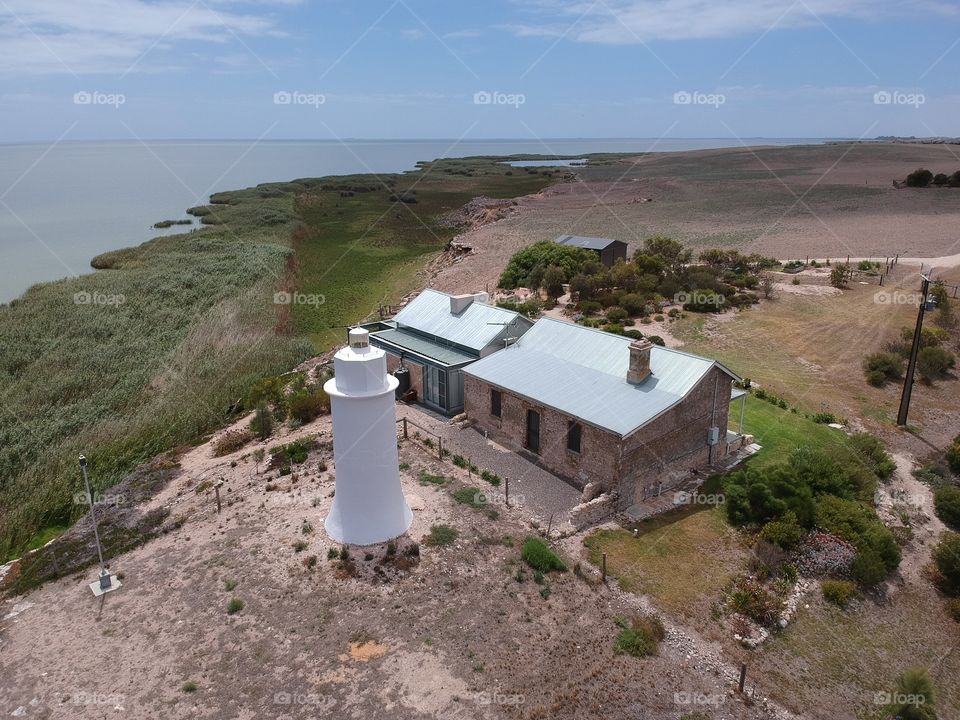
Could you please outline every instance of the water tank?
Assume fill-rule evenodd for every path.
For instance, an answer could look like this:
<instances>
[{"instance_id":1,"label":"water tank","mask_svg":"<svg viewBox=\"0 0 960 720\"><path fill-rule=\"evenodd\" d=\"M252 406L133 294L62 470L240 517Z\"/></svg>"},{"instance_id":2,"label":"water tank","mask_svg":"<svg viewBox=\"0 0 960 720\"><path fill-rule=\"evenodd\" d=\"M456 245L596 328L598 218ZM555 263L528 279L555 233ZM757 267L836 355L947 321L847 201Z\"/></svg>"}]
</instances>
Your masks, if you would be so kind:
<instances>
[{"instance_id":1,"label":"water tank","mask_svg":"<svg viewBox=\"0 0 960 720\"><path fill-rule=\"evenodd\" d=\"M410 370L404 367L400 367L393 373L398 382L398 385L394 396L399 400L410 388Z\"/></svg>"}]
</instances>

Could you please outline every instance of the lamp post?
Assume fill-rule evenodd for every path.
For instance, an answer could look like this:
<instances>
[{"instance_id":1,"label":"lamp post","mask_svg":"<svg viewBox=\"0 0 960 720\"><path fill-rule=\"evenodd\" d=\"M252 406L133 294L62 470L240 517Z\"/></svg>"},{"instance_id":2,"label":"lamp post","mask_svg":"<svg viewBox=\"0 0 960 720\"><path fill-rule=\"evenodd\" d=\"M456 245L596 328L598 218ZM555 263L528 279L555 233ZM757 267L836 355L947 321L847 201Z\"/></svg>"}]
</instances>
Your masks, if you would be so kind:
<instances>
[{"instance_id":1,"label":"lamp post","mask_svg":"<svg viewBox=\"0 0 960 720\"><path fill-rule=\"evenodd\" d=\"M111 575L104 564L95 511L95 501L89 481L87 470L87 460L82 453L79 457L79 462L82 472L90 508L90 515L93 528L99 563L99 579L90 585L91 589L95 595L101 595L119 587L119 582L113 584Z\"/></svg>"},{"instance_id":2,"label":"lamp post","mask_svg":"<svg viewBox=\"0 0 960 720\"><path fill-rule=\"evenodd\" d=\"M930 277L921 273L922 282L921 297L912 345L897 418L897 426L906 426L917 359L921 340L924 315L927 309L934 309L935 305L929 299ZM929 302L931 308L927 307Z\"/></svg>"}]
</instances>

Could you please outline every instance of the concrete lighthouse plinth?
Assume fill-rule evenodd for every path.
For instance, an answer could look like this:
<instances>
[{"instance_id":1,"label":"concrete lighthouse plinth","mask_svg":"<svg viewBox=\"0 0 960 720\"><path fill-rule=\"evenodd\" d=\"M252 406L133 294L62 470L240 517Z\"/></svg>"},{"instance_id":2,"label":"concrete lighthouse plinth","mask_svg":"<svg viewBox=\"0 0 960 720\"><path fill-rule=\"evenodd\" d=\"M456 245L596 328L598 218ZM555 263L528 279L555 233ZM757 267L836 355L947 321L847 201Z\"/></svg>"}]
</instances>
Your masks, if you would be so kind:
<instances>
[{"instance_id":1,"label":"concrete lighthouse plinth","mask_svg":"<svg viewBox=\"0 0 960 720\"><path fill-rule=\"evenodd\" d=\"M324 388L331 400L334 454L336 478L334 501L325 522L327 533L339 542L362 545L384 542L405 533L412 523L412 513L403 495L400 481L394 392L398 383L396 378L388 374L385 352L370 346L366 329L350 330L349 345L334 355L334 377L325 383Z\"/></svg>"}]
</instances>

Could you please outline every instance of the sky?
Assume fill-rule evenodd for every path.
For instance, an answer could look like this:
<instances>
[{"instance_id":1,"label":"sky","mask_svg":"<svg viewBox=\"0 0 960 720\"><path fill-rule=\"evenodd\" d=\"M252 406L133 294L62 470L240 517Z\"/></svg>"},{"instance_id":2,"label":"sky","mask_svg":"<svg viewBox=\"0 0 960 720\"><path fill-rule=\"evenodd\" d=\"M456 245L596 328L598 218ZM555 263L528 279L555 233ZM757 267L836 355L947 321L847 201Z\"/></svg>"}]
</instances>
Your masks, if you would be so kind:
<instances>
[{"instance_id":1,"label":"sky","mask_svg":"<svg viewBox=\"0 0 960 720\"><path fill-rule=\"evenodd\" d=\"M960 3L934 0L595 0L339 0L0 0L0 143L117 139L359 139L851 137L959 135Z\"/></svg>"}]
</instances>

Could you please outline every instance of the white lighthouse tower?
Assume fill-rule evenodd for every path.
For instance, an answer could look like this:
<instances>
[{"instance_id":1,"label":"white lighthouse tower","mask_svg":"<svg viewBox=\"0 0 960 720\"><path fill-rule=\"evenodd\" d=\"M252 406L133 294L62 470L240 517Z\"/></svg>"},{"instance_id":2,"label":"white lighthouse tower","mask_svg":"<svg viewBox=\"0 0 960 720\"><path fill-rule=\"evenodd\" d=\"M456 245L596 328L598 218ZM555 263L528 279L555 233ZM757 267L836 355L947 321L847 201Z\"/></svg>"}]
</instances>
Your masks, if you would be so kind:
<instances>
[{"instance_id":1,"label":"white lighthouse tower","mask_svg":"<svg viewBox=\"0 0 960 720\"><path fill-rule=\"evenodd\" d=\"M349 345L334 355L334 377L323 386L331 399L336 480L334 501L324 524L330 536L343 543L363 545L384 542L403 534L412 523L412 513L403 496L399 474L394 393L399 381L387 373L385 351L369 346L369 333L362 328L349 331Z\"/></svg>"}]
</instances>

